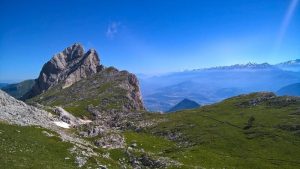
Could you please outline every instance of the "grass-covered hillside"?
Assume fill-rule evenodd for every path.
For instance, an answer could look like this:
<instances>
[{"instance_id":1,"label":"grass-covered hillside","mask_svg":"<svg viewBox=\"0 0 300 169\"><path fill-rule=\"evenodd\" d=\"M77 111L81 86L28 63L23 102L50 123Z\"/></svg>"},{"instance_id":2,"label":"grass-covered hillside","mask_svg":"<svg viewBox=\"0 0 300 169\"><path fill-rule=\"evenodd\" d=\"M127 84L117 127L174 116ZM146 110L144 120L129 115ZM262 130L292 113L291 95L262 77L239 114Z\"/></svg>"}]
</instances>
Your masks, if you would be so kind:
<instances>
[{"instance_id":1,"label":"grass-covered hillside","mask_svg":"<svg viewBox=\"0 0 300 169\"><path fill-rule=\"evenodd\" d=\"M68 149L72 148L72 145L69 143L61 141L56 134L48 130L36 127L23 127L12 125L10 125L0 122L0 168L7 169L35 169L46 168L44 169L56 168L67 169L76 168L76 164L74 162L74 156L70 153Z\"/></svg>"},{"instance_id":2,"label":"grass-covered hillside","mask_svg":"<svg viewBox=\"0 0 300 169\"><path fill-rule=\"evenodd\" d=\"M143 133L138 133L127 135L131 140L136 140L141 147L159 155L169 157L183 164L180 168L247 168L251 169L256 168L269 169L296 168L300 168L300 102L299 98L283 97L276 97L270 93L257 93L248 95L231 98L217 104L196 109L158 116L154 118L166 120L154 127L144 130ZM148 135L160 136L170 141L155 141L159 140Z\"/></svg>"}]
</instances>

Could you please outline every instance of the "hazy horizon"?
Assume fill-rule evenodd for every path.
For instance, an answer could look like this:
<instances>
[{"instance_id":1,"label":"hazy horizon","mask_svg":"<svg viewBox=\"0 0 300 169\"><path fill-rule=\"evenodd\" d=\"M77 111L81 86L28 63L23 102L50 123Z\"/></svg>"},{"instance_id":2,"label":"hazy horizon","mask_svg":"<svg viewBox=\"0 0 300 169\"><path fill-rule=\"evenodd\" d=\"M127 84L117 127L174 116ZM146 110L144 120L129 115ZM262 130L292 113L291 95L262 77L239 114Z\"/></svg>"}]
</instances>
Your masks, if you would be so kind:
<instances>
[{"instance_id":1,"label":"hazy horizon","mask_svg":"<svg viewBox=\"0 0 300 169\"><path fill-rule=\"evenodd\" d=\"M81 43L85 49L95 48L100 55L101 63L107 66L111 66L138 74L154 75L180 71L219 66L227 66L237 64L245 64L249 62L274 64L290 60L299 59L300 55L299 41L300 37L300 21L299 0L284 1L280 0L271 0L263 1L255 0L242 2L237 0L223 1L191 1L185 2L177 0L172 2L150 1L126 1L129 3L122 3L122 1L84 1L80 0L74 1L71 6L68 2L32 1L1 1L0 8L2 24L0 31L0 82L16 82L27 79L37 78L42 67L53 55L76 42Z\"/></svg>"},{"instance_id":2,"label":"hazy horizon","mask_svg":"<svg viewBox=\"0 0 300 169\"><path fill-rule=\"evenodd\" d=\"M176 70L167 72L153 73L134 72L130 72L133 73L140 77L143 76L151 77L156 76L160 76L167 75L173 73L179 72L190 71L199 69L214 68L226 66L243 65L245 65L249 63L258 64L269 63L267 64L273 65L281 63L288 61L292 61L290 60L285 60L283 61L274 63L264 62L261 63L253 62L238 63L236 63L228 65L218 65L207 67L190 68L188 69ZM31 77L23 79L19 79L3 80L1 78L0 83L17 83L26 80L34 79L38 78L40 71L38 71L36 76L35 77ZM103 65L109 67L113 65ZM125 69L118 69L121 70L127 70ZM41 68L42 70L42 66L43 66L42 64ZM119 68L117 67L116 67L117 69ZM294 58L293 60L295 60Z\"/></svg>"}]
</instances>

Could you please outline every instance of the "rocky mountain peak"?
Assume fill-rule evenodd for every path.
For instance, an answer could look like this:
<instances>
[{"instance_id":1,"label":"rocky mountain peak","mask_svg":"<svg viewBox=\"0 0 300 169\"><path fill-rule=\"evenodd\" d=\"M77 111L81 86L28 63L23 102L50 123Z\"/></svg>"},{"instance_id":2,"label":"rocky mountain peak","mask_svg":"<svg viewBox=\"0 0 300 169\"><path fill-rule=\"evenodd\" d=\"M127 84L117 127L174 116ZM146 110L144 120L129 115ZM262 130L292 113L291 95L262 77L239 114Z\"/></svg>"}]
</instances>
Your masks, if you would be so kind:
<instances>
[{"instance_id":1,"label":"rocky mountain peak","mask_svg":"<svg viewBox=\"0 0 300 169\"><path fill-rule=\"evenodd\" d=\"M48 89L58 84L62 84L62 88L66 88L70 86L76 82L82 79L90 76L102 70L102 66L100 65L100 61L98 53L93 48L85 52L83 47L80 43L76 43L69 47L68 47L61 52L53 56L43 67L38 78L37 77L36 82L31 91L30 91L22 98L25 99L30 98L42 93Z\"/></svg>"},{"instance_id":2,"label":"rocky mountain peak","mask_svg":"<svg viewBox=\"0 0 300 169\"><path fill-rule=\"evenodd\" d=\"M65 56L67 57L66 59L67 61L71 61L79 57L82 57L84 54L84 49L82 45L78 43L76 43L71 46L66 48L62 53L63 55L61 56Z\"/></svg>"}]
</instances>

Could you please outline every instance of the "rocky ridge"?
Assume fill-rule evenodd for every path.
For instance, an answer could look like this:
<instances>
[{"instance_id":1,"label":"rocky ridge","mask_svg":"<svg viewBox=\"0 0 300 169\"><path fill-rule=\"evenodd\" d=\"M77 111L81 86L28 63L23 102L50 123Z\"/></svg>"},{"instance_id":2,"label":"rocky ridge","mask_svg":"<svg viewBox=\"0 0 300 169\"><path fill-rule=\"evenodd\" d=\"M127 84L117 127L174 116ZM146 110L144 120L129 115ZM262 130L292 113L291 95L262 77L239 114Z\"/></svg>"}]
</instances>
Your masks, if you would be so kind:
<instances>
[{"instance_id":1,"label":"rocky ridge","mask_svg":"<svg viewBox=\"0 0 300 169\"><path fill-rule=\"evenodd\" d=\"M97 52L93 49L88 50L85 54L83 47L79 43L75 43L75 44L65 49L61 52L53 56L51 60L45 63L40 73L39 77L35 80L36 82L32 89L22 98L27 99L35 96L44 92L50 88L62 82L62 88L66 88L70 86L76 82L100 71L101 71L102 67L100 64L100 60Z\"/></svg>"}]
</instances>

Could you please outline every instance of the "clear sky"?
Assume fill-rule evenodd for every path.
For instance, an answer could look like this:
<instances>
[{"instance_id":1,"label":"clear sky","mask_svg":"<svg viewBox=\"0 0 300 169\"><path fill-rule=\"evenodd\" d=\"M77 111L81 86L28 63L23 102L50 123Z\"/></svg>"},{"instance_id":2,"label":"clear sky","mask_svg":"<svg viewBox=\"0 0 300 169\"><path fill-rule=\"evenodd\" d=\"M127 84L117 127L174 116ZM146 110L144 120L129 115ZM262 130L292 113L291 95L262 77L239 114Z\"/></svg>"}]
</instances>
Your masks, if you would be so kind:
<instances>
[{"instance_id":1,"label":"clear sky","mask_svg":"<svg viewBox=\"0 0 300 169\"><path fill-rule=\"evenodd\" d=\"M113 65L118 68L128 70L135 73L152 74L222 65L229 65L238 63L257 62L266 62L273 63L300 58L300 10L299 0L118 0L28 0L0 0L0 82L8 81L8 82L37 77L42 66L47 61L55 54L74 43L79 42L87 48L95 48L100 55L102 63L107 66Z\"/></svg>"}]
</instances>

